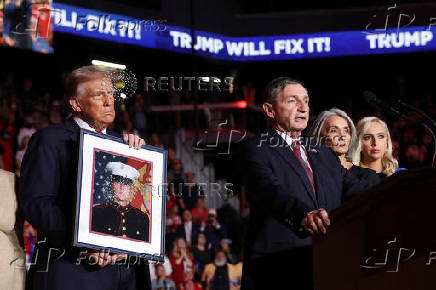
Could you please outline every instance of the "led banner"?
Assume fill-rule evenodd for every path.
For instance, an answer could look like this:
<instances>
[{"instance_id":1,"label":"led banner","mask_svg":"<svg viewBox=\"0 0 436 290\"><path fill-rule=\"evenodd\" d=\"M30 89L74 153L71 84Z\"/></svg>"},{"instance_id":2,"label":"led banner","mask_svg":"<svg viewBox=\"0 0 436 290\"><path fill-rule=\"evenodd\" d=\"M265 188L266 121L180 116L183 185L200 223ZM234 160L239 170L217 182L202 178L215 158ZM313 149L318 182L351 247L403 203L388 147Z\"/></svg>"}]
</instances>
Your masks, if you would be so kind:
<instances>
[{"instance_id":1,"label":"led banner","mask_svg":"<svg viewBox=\"0 0 436 290\"><path fill-rule=\"evenodd\" d=\"M51 0L41 0L37 1L25 0L0 0L0 46L4 46L27 49L42 53L53 53L53 26L51 20L51 11L53 11Z\"/></svg>"},{"instance_id":2,"label":"led banner","mask_svg":"<svg viewBox=\"0 0 436 290\"><path fill-rule=\"evenodd\" d=\"M436 50L435 27L408 27L388 29L381 31L343 31L275 36L243 37L231 37L203 31L194 31L194 50L196 55L224 60L241 61L276 60L312 58L391 53L401 53ZM191 31L186 28L168 25L165 20L149 19L139 19L61 4L54 2L53 18L54 30L56 31L94 38L183 53L192 53L192 42Z\"/></svg>"}]
</instances>

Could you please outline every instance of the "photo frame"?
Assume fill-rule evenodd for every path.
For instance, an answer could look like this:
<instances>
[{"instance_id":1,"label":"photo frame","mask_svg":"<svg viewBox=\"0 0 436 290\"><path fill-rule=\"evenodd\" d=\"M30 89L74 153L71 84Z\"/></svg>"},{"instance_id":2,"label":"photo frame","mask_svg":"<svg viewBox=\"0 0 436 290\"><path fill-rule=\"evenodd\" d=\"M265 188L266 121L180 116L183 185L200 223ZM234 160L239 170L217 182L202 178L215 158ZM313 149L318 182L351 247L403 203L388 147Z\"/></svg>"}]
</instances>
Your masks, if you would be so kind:
<instances>
[{"instance_id":1,"label":"photo frame","mask_svg":"<svg viewBox=\"0 0 436 290\"><path fill-rule=\"evenodd\" d=\"M156 261L163 261L165 245L165 210L167 151L160 148L144 145L138 150L130 147L121 139L108 135L81 129L80 140L77 182L77 196L73 246L90 248L107 251L113 253L124 253Z\"/></svg>"}]
</instances>

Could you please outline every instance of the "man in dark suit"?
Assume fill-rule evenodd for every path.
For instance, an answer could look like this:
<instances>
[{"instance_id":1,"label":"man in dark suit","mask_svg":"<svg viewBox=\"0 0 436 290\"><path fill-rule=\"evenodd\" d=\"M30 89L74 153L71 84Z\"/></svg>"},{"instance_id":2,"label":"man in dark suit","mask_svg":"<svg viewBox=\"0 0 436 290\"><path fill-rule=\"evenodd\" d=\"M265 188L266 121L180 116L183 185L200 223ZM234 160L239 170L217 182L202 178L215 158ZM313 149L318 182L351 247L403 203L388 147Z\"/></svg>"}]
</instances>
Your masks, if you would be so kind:
<instances>
[{"instance_id":1,"label":"man in dark suit","mask_svg":"<svg viewBox=\"0 0 436 290\"><path fill-rule=\"evenodd\" d=\"M176 233L176 237L180 237L185 239L185 240L189 246L193 246L196 245L197 241L197 236L200 231L200 226L192 222L192 214L190 210L189 209L185 209L182 214L183 224L182 224L177 228Z\"/></svg>"},{"instance_id":2,"label":"man in dark suit","mask_svg":"<svg viewBox=\"0 0 436 290\"><path fill-rule=\"evenodd\" d=\"M307 126L309 115L309 97L306 89L301 82L287 77L274 79L267 85L263 109L271 126L266 133L246 141L242 147L244 175L250 209L250 225L246 239L243 281L242 289L313 289L311 235L325 234L330 223L327 212L340 206L341 202L364 190L368 184L361 183L347 173L332 150L327 147L321 146L301 137L301 133Z\"/></svg>"},{"instance_id":3,"label":"man in dark suit","mask_svg":"<svg viewBox=\"0 0 436 290\"><path fill-rule=\"evenodd\" d=\"M88 249L80 249L72 247L72 237L74 221L74 208L76 191L79 136L80 128L117 136L117 134L106 129L115 119L113 88L112 83L107 77L106 71L94 66L86 66L73 71L66 80L66 94L73 112L73 117L60 124L49 126L35 133L31 139L22 164L20 187L21 207L26 218L38 232L38 241L27 281L27 289L48 290L64 289L69 290L121 289L150 289L148 266L145 262L128 266L114 263L119 260L128 259L126 254L111 254ZM124 141L129 143L129 146L139 149L145 142L137 136L131 134L123 136ZM85 254L86 260L82 259Z\"/></svg>"}]
</instances>

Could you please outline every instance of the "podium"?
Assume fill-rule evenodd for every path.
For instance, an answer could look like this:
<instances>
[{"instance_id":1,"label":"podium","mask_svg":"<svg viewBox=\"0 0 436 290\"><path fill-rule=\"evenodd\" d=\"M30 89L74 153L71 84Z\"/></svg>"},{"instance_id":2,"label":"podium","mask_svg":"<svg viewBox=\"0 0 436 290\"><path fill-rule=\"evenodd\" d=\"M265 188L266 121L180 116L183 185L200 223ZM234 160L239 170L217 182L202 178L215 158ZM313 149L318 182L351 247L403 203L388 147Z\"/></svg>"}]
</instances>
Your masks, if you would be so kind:
<instances>
[{"instance_id":1,"label":"podium","mask_svg":"<svg viewBox=\"0 0 436 290\"><path fill-rule=\"evenodd\" d=\"M314 265L314 282L316 290L383 290L387 289L406 290L436 289L436 168L402 171L398 172L344 204L330 213L331 226L329 227L327 235L314 238L313 243Z\"/></svg>"}]
</instances>

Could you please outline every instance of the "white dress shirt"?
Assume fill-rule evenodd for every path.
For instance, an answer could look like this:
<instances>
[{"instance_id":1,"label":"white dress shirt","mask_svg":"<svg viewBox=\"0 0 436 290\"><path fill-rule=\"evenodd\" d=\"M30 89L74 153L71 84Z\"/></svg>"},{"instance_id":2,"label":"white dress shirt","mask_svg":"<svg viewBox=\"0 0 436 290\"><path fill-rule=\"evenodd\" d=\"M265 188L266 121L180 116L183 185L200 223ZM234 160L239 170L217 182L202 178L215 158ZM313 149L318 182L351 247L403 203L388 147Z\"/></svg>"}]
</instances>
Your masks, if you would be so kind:
<instances>
[{"instance_id":1,"label":"white dress shirt","mask_svg":"<svg viewBox=\"0 0 436 290\"><path fill-rule=\"evenodd\" d=\"M292 143L295 142L300 142L300 139L294 139L285 133L278 130L275 131L282 137L292 150L293 150ZM300 143L300 154L303 160L311 171L313 172L310 163L308 159L304 145Z\"/></svg>"},{"instance_id":2,"label":"white dress shirt","mask_svg":"<svg viewBox=\"0 0 436 290\"><path fill-rule=\"evenodd\" d=\"M80 128L89 130L95 132L96 132L96 130L90 126L89 125L89 124L80 118L76 116L74 117L73 118L76 123L77 123ZM106 134L106 128L102 130L103 135L104 134Z\"/></svg>"},{"instance_id":3,"label":"white dress shirt","mask_svg":"<svg viewBox=\"0 0 436 290\"><path fill-rule=\"evenodd\" d=\"M191 244L192 236L192 221L190 222L185 222L184 225L185 232L186 236L186 240L188 244Z\"/></svg>"}]
</instances>

